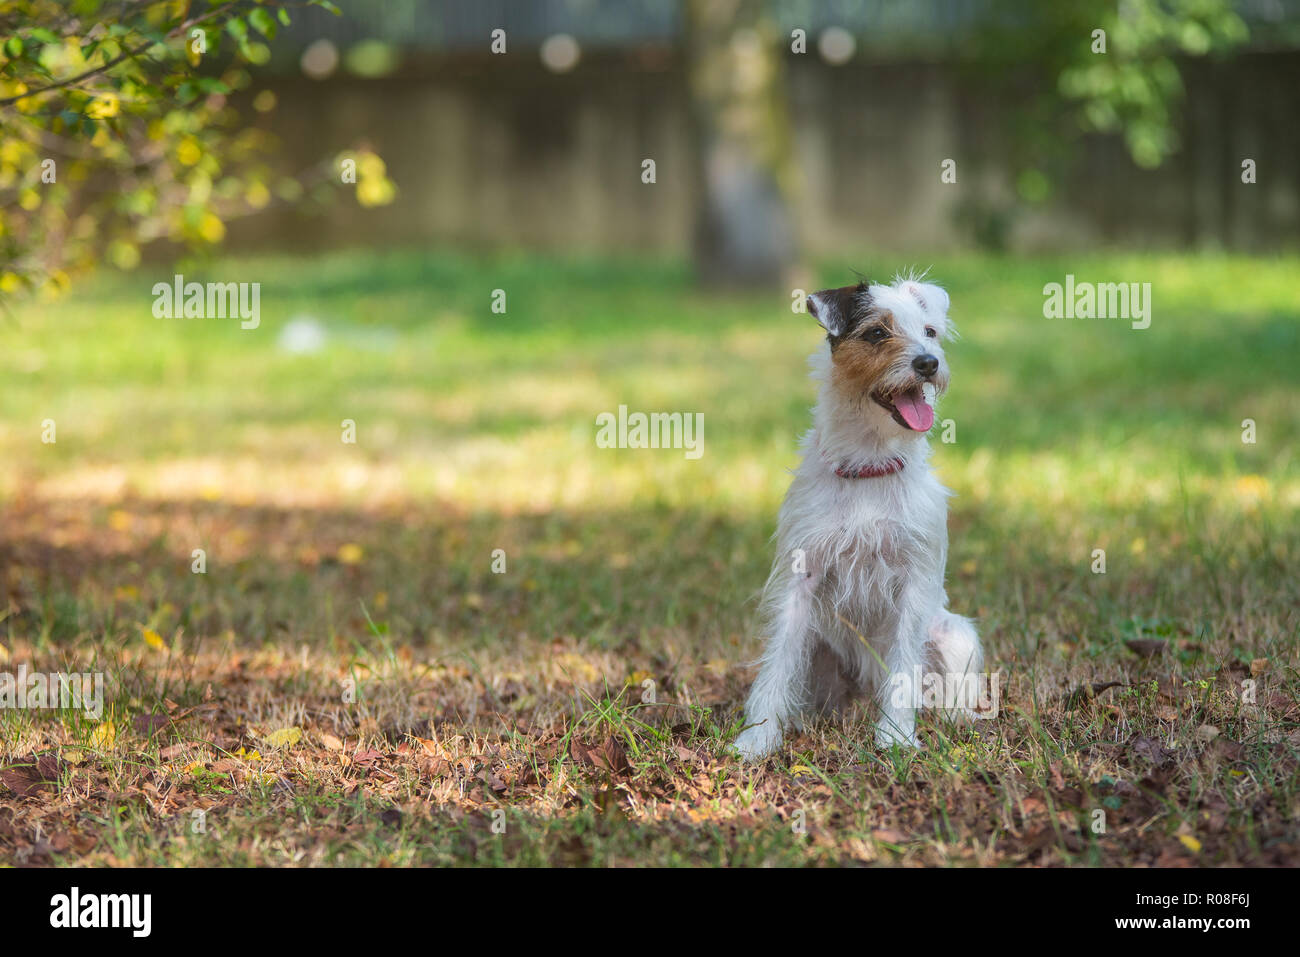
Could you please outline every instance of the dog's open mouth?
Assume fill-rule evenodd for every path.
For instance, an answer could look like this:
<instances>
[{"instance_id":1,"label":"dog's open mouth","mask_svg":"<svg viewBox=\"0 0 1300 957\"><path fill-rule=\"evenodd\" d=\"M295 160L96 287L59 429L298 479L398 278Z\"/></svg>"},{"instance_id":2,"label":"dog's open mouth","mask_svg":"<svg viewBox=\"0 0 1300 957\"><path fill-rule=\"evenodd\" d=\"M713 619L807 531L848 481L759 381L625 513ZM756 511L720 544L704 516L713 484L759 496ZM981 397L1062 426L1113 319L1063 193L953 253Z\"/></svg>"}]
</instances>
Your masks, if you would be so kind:
<instances>
[{"instance_id":1,"label":"dog's open mouth","mask_svg":"<svg viewBox=\"0 0 1300 957\"><path fill-rule=\"evenodd\" d=\"M872 399L891 413L896 422L909 429L920 432L928 431L932 427L934 419L934 409L924 392L923 387L918 385L912 389L893 393L887 396L876 392L871 393Z\"/></svg>"}]
</instances>

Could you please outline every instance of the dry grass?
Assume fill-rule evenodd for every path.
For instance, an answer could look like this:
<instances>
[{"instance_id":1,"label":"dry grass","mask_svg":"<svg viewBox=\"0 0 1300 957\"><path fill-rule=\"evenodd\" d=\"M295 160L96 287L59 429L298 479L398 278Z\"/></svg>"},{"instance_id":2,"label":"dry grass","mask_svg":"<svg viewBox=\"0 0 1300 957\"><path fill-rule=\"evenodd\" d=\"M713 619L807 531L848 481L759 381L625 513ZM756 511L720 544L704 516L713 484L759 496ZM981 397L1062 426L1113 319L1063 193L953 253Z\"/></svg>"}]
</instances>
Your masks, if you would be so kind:
<instances>
[{"instance_id":1,"label":"dry grass","mask_svg":"<svg viewBox=\"0 0 1300 957\"><path fill-rule=\"evenodd\" d=\"M1300 859L1296 629L1294 387L1267 367L1286 358L1255 347L1295 334L1284 264L1249 266L1259 301L1220 334L1225 305L1208 295L1243 265L1139 263L1170 304L1145 339L1113 330L1054 327L1029 340L1034 288L1057 264L1030 264L1019 278L987 279L987 262L957 260L941 269L970 319L952 355L958 442L935 457L954 499L948 588L955 608L976 615L1004 687L999 718L963 730L926 722L922 753L875 751L865 708L793 739L764 767L742 768L729 754L756 649L753 598L766 573L772 524L808 396L800 358L815 336L752 302L725 305L695 297L672 275L546 273L552 322L527 340L470 324L468 305L403 325L423 299L392 312L400 349L287 358L214 330L156 329L112 289L86 317L75 302L21 322L3 359L24 386L0 400L0 453L22 465L3 480L1 671L101 671L107 680L103 721L55 710L0 708L0 858L20 863L197 864L1294 864ZM591 420L622 401L636 408L706 412L705 458L593 449ZM349 309L406 295L397 278L354 291L329 288L343 270L327 263L301 281L322 299L280 309ZM666 317L645 336L599 314L600 282L621 283L643 324ZM483 265L447 295L468 302L479 285L529 288L530 268ZM1020 375L1042 344L1076 355L1047 377ZM1260 420L1261 443L1242 448L1236 423L1247 413ZM34 445L45 415L60 421L57 448ZM339 419L359 420L359 446L338 444ZM1017 380L1034 417L1007 401L1006 378ZM66 323L71 338L41 339L43 323ZM1090 572L1092 548L1107 549L1107 574ZM207 573L191 574L192 549L206 549ZM507 572L492 573L493 550L505 550ZM537 398L497 388L501 375Z\"/></svg>"}]
</instances>

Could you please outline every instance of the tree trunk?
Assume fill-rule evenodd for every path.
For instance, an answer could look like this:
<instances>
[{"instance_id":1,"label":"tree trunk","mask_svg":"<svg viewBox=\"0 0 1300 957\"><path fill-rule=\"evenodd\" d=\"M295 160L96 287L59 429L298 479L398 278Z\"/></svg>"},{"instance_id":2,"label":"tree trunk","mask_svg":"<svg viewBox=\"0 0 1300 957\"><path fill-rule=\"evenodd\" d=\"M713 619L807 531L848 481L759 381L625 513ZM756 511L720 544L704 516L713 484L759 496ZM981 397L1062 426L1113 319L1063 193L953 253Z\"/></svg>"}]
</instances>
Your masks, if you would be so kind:
<instances>
[{"instance_id":1,"label":"tree trunk","mask_svg":"<svg viewBox=\"0 0 1300 957\"><path fill-rule=\"evenodd\" d=\"M713 285L778 283L791 266L795 248L789 203L794 177L789 119L781 75L780 37L775 23L765 16L763 0L687 0L685 5L688 82L691 95L700 201L694 240L695 261L700 280Z\"/></svg>"}]
</instances>

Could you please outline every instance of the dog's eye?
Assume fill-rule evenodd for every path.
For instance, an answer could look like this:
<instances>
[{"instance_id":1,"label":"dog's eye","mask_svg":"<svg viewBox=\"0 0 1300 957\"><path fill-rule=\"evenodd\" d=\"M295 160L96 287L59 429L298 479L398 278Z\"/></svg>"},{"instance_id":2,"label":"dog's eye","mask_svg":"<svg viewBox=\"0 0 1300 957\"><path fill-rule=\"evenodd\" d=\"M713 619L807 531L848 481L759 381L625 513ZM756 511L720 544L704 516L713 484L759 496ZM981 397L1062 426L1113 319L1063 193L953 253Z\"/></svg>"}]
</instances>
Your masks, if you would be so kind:
<instances>
[{"instance_id":1,"label":"dog's eye","mask_svg":"<svg viewBox=\"0 0 1300 957\"><path fill-rule=\"evenodd\" d=\"M890 337L888 330L881 326L874 326L869 328L862 334L861 338L870 343L875 344L882 342Z\"/></svg>"},{"instance_id":2,"label":"dog's eye","mask_svg":"<svg viewBox=\"0 0 1300 957\"><path fill-rule=\"evenodd\" d=\"M934 327L926 326L925 329L925 334L927 337L934 338L937 336L937 332Z\"/></svg>"}]
</instances>

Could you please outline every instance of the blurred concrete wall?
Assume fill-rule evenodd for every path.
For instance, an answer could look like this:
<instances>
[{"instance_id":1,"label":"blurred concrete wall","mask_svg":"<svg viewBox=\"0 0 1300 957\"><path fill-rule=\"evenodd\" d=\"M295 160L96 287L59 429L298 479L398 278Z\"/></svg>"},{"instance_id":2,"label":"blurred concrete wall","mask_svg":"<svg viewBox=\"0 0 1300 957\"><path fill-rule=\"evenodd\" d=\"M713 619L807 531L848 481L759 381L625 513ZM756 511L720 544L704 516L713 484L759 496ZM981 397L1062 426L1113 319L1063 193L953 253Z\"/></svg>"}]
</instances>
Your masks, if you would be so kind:
<instances>
[{"instance_id":1,"label":"blurred concrete wall","mask_svg":"<svg viewBox=\"0 0 1300 957\"><path fill-rule=\"evenodd\" d=\"M797 215L806 250L814 254L866 248L907 249L1004 243L1013 250L1114 245L1270 249L1300 237L1300 149L1300 52L1254 53L1220 64L1198 61L1188 67L1183 151L1158 171L1138 170L1117 138L1081 137L1078 160L1044 205L1020 203L1012 178L1018 164L1002 128L1026 103L996 96L960 68L918 62L830 67L812 58L794 58L786 70L802 175ZM346 198L316 217L291 209L271 210L238 224L232 237L242 245L304 247L358 244L435 243L573 251L632 250L684 253L689 249L697 187L683 77L669 47L634 55L586 56L572 73L555 75L533 62L456 53L378 80L286 78L273 82L279 108L255 119L282 138L282 171L295 174L335 150L365 140L384 156L401 193L393 206L365 210ZM1258 183L1241 184L1242 159L1257 161ZM941 183L941 163L956 159L957 184ZM642 160L656 161L656 184L641 183Z\"/></svg>"}]
</instances>

